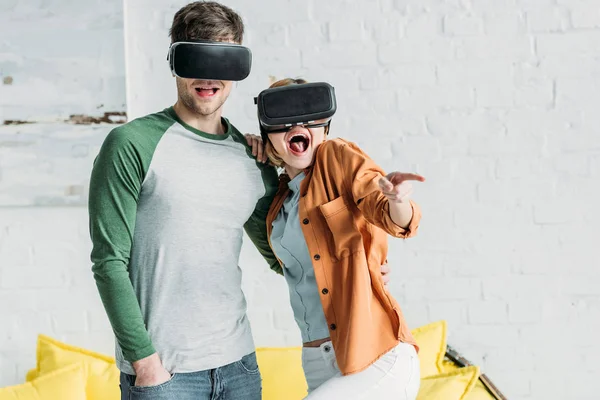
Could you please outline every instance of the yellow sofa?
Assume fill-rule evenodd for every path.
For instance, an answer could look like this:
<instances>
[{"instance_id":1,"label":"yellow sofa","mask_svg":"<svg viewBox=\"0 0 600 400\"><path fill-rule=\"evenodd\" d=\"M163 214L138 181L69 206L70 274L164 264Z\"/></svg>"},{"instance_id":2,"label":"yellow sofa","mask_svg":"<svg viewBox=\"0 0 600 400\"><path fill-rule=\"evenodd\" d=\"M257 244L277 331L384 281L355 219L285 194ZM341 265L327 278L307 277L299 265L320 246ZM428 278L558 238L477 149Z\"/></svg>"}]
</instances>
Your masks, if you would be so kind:
<instances>
[{"instance_id":1,"label":"yellow sofa","mask_svg":"<svg viewBox=\"0 0 600 400\"><path fill-rule=\"evenodd\" d=\"M0 400L34 400L47 399L76 400L96 400L119 399L119 372L112 357L63 343L44 335L39 335L37 346L37 358L36 367L27 374L25 383L0 390ZM420 347L419 357L421 364L421 385L418 400L440 399L449 400L492 400L496 398L479 382L479 368L475 366L461 368L445 359L447 326L445 321L438 321L413 330L413 334ZM307 388L301 366L301 347L291 347L289 348L257 348L257 357L263 380L263 400L287 400L302 399L306 394Z\"/></svg>"}]
</instances>

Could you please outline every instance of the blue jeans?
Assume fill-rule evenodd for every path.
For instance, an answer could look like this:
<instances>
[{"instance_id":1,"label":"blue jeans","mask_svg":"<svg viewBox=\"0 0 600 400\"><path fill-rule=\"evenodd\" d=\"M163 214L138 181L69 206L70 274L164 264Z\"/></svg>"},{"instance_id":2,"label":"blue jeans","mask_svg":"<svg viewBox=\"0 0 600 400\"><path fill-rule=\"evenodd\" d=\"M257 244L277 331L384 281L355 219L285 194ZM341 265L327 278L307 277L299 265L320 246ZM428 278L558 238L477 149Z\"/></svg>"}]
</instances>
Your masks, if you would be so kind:
<instances>
[{"instance_id":1,"label":"blue jeans","mask_svg":"<svg viewBox=\"0 0 600 400\"><path fill-rule=\"evenodd\" d=\"M239 361L214 369L190 373L175 373L170 380L157 386L147 387L135 387L135 376L121 373L120 383L121 391L121 400L261 400L262 392L262 383L255 352L245 356Z\"/></svg>"}]
</instances>

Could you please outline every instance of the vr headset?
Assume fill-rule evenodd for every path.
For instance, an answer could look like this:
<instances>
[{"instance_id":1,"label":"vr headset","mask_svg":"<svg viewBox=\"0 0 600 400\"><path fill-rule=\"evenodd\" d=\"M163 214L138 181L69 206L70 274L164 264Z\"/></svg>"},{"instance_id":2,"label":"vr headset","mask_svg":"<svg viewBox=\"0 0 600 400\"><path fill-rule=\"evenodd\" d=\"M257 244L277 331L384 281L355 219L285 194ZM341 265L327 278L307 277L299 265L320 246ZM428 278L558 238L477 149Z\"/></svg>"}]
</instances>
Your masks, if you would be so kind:
<instances>
[{"instance_id":1,"label":"vr headset","mask_svg":"<svg viewBox=\"0 0 600 400\"><path fill-rule=\"evenodd\" d=\"M252 59L251 51L246 47L236 44L199 40L197 41L175 42L170 45L167 57L171 71L176 76L182 78L213 80L240 81L246 78L249 74L251 69Z\"/></svg>"},{"instance_id":2,"label":"vr headset","mask_svg":"<svg viewBox=\"0 0 600 400\"><path fill-rule=\"evenodd\" d=\"M317 82L313 83L297 84L263 90L254 100L258 110L258 116L263 143L266 143L268 134L285 132L294 126L299 125L310 127L325 126L329 125L332 117L336 111L336 101L334 88L326 82Z\"/></svg>"}]
</instances>

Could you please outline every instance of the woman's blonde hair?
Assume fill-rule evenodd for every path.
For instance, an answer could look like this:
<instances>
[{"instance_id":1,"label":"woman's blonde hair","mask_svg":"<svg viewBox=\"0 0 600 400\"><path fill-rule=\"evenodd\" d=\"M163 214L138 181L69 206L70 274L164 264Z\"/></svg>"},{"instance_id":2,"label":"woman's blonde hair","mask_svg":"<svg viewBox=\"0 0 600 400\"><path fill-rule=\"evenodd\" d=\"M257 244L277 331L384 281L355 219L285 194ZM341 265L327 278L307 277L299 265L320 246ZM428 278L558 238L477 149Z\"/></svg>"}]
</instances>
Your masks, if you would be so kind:
<instances>
[{"instance_id":1,"label":"woman's blonde hair","mask_svg":"<svg viewBox=\"0 0 600 400\"><path fill-rule=\"evenodd\" d=\"M268 138L265 147L266 154L272 164L278 167L284 167L284 162L278 154L271 142ZM304 84L309 82L303 79L285 78L277 81L270 85L269 88L273 88L286 86L296 84ZM327 134L330 126L325 126L325 134Z\"/></svg>"}]
</instances>

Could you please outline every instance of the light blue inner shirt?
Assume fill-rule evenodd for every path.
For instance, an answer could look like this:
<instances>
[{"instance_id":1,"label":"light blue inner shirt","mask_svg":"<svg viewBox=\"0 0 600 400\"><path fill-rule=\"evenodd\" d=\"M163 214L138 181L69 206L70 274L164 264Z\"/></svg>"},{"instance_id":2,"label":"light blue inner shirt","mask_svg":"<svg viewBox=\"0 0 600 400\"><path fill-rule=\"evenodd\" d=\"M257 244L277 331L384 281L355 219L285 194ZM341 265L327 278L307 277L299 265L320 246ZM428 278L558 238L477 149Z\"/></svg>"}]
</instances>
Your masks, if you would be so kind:
<instances>
[{"instance_id":1,"label":"light blue inner shirt","mask_svg":"<svg viewBox=\"0 0 600 400\"><path fill-rule=\"evenodd\" d=\"M298 207L300 195L300 185L305 176L303 172L287 183L291 192L284 202L283 206L272 225L271 243L275 254L284 264L284 275L288 285L291 304L296 322L300 328L302 339L304 343L329 337L329 330L322 306L311 259L299 220Z\"/></svg>"}]
</instances>

